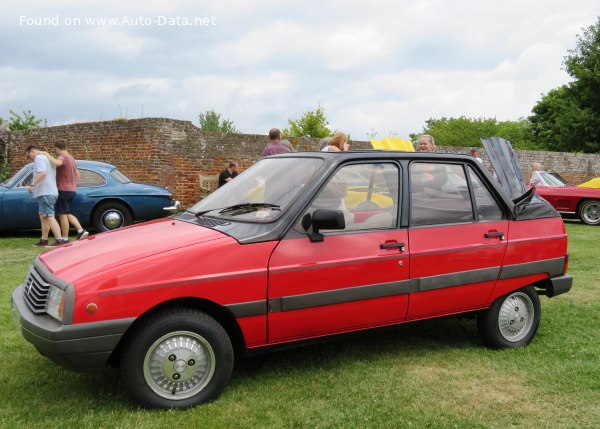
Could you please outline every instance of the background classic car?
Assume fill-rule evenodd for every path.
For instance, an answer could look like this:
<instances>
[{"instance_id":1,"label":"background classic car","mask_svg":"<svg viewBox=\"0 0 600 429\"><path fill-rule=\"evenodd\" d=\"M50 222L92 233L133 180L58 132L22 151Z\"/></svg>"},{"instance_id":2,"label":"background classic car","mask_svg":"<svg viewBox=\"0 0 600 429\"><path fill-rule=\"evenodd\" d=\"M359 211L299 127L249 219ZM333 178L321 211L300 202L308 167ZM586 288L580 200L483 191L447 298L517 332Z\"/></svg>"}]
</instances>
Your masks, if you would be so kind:
<instances>
[{"instance_id":1,"label":"background classic car","mask_svg":"<svg viewBox=\"0 0 600 429\"><path fill-rule=\"evenodd\" d=\"M535 185L536 189L535 192L546 200L560 213L566 217L573 217L577 216L583 223L590 225L600 225L600 189L588 187L576 186L572 186L559 176L555 174L544 171L534 171L529 185Z\"/></svg>"},{"instance_id":2,"label":"background classic car","mask_svg":"<svg viewBox=\"0 0 600 429\"><path fill-rule=\"evenodd\" d=\"M138 221L154 219L168 215L170 209L176 209L178 205L168 190L155 185L134 183L114 166L101 162L77 160L77 165L80 176L77 193L72 205L72 211L84 227L92 227L98 231L103 231L117 229ZM0 185L0 231L35 229L40 228L37 200L29 193L27 188L33 179L33 162L26 165L12 177Z\"/></svg>"}]
</instances>

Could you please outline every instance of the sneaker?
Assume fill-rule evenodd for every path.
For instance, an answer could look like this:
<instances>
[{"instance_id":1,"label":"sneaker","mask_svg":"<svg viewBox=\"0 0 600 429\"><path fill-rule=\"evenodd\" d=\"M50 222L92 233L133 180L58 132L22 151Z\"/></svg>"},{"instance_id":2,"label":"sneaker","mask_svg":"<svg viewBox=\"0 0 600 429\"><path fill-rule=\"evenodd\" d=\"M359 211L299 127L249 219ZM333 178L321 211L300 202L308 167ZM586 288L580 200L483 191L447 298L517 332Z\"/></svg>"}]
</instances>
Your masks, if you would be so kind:
<instances>
[{"instance_id":1,"label":"sneaker","mask_svg":"<svg viewBox=\"0 0 600 429\"><path fill-rule=\"evenodd\" d=\"M69 243L69 239L57 239L59 240L55 240L51 243L46 245L45 247L48 248L56 247Z\"/></svg>"},{"instance_id":2,"label":"sneaker","mask_svg":"<svg viewBox=\"0 0 600 429\"><path fill-rule=\"evenodd\" d=\"M89 232L85 230L81 231L83 232L77 234L76 236L76 240L80 240L86 238L89 234Z\"/></svg>"},{"instance_id":3,"label":"sneaker","mask_svg":"<svg viewBox=\"0 0 600 429\"><path fill-rule=\"evenodd\" d=\"M44 247L48 245L48 240L44 240L40 239L37 243L32 246L35 247Z\"/></svg>"}]
</instances>

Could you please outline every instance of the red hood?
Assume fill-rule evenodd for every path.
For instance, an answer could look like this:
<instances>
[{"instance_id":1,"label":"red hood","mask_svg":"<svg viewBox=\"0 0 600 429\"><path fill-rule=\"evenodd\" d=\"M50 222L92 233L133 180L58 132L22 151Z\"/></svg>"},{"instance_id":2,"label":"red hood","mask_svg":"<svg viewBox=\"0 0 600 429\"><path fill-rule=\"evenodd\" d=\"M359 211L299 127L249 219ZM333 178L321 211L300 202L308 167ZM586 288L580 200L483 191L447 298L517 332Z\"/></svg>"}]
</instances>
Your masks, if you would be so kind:
<instances>
[{"instance_id":1,"label":"red hood","mask_svg":"<svg viewBox=\"0 0 600 429\"><path fill-rule=\"evenodd\" d=\"M83 276L90 276L98 272L120 265L178 248L216 240L234 240L225 234L200 226L181 221L170 219L163 219L139 225L91 236L86 239L67 244L39 255L41 260L53 274L68 282L72 282Z\"/></svg>"}]
</instances>

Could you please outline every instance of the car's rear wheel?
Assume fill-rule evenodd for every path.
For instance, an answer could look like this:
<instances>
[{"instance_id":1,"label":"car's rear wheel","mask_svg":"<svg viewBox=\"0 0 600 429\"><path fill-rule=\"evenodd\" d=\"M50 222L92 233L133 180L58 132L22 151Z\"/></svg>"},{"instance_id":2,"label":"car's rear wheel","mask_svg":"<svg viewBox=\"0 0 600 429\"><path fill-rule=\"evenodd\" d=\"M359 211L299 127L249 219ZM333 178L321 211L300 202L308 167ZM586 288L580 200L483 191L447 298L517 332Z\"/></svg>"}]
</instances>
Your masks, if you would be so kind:
<instances>
[{"instance_id":1,"label":"car's rear wheel","mask_svg":"<svg viewBox=\"0 0 600 429\"><path fill-rule=\"evenodd\" d=\"M226 332L218 322L204 313L190 309L172 309L157 314L144 321L130 336L121 357L121 373L126 391L139 404L148 408L186 408L213 400L219 395L229 382L233 368L234 356L231 342Z\"/></svg>"},{"instance_id":2,"label":"car's rear wheel","mask_svg":"<svg viewBox=\"0 0 600 429\"><path fill-rule=\"evenodd\" d=\"M492 348L504 348L524 346L530 343L536 334L540 323L541 309L538 294L531 285L498 298L488 310L479 314L477 318L477 323L480 336L485 345Z\"/></svg>"},{"instance_id":3,"label":"car's rear wheel","mask_svg":"<svg viewBox=\"0 0 600 429\"><path fill-rule=\"evenodd\" d=\"M596 225L600 224L600 200L587 200L582 203L579 207L578 212L578 216L583 223L590 225Z\"/></svg>"},{"instance_id":4,"label":"car's rear wheel","mask_svg":"<svg viewBox=\"0 0 600 429\"><path fill-rule=\"evenodd\" d=\"M130 225L133 221L133 217L128 207L121 203L116 201L111 201L100 204L94 212L93 219L93 224L96 230L100 232L112 230L124 227Z\"/></svg>"}]
</instances>

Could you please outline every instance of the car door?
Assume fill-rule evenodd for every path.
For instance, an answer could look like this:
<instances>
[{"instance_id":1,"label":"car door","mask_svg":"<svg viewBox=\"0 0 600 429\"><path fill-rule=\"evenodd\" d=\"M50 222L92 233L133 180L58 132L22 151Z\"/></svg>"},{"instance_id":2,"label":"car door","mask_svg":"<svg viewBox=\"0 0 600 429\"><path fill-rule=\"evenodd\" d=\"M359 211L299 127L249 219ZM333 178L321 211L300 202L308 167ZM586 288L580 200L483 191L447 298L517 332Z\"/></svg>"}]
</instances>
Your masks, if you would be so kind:
<instances>
[{"instance_id":1,"label":"car door","mask_svg":"<svg viewBox=\"0 0 600 429\"><path fill-rule=\"evenodd\" d=\"M408 301L409 273L406 229L398 229L399 165L390 162L349 164L339 169L321 190L305 212L312 213L317 209L342 210L345 220L345 229L337 231L321 231L324 235L323 242L312 242L298 220L274 251L270 260L268 294L269 304L268 327L268 342L275 343L396 323L405 319ZM371 190L365 189L362 196L358 190L349 191L352 185L344 182L344 178L358 173L366 177L372 185ZM385 208L375 203L372 192L377 192L387 203Z\"/></svg>"},{"instance_id":2,"label":"car door","mask_svg":"<svg viewBox=\"0 0 600 429\"><path fill-rule=\"evenodd\" d=\"M2 209L3 217L2 215L3 224L1 229L14 230L33 229L40 228L39 209L38 203L33 194L28 192L28 187L31 183L33 179L33 172L30 171L12 187L5 190L3 197Z\"/></svg>"},{"instance_id":3,"label":"car door","mask_svg":"<svg viewBox=\"0 0 600 429\"><path fill-rule=\"evenodd\" d=\"M459 163L414 162L410 165L411 213L408 234L410 243L411 293L407 319L417 319L481 308L491 293L498 277L506 250L506 238L508 234L508 220L496 198L473 167Z\"/></svg>"}]
</instances>

